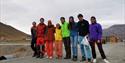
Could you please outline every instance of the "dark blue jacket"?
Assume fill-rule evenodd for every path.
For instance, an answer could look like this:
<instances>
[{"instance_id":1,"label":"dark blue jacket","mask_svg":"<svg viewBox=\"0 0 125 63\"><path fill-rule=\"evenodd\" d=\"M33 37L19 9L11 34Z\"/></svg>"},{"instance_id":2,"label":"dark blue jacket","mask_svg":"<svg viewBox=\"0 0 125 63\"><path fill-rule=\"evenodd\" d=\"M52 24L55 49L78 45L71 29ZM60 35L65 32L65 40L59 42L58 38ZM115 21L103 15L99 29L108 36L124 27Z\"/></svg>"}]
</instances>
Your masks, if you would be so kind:
<instances>
[{"instance_id":1,"label":"dark blue jacket","mask_svg":"<svg viewBox=\"0 0 125 63\"><path fill-rule=\"evenodd\" d=\"M32 41L30 42L36 42L37 35L36 28L35 30L32 26L31 31Z\"/></svg>"},{"instance_id":2,"label":"dark blue jacket","mask_svg":"<svg viewBox=\"0 0 125 63\"><path fill-rule=\"evenodd\" d=\"M78 32L77 23L75 22L70 24L73 26L70 26L70 36L74 36L78 35Z\"/></svg>"}]
</instances>

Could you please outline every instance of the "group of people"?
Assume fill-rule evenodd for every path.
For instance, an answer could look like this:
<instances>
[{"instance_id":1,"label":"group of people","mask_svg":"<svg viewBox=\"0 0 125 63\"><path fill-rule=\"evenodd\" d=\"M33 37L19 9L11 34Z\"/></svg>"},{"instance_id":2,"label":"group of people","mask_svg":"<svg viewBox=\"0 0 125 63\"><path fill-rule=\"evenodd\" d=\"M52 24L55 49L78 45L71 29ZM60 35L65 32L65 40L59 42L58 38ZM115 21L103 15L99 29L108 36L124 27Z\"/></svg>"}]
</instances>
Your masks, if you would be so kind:
<instances>
[{"instance_id":1,"label":"group of people","mask_svg":"<svg viewBox=\"0 0 125 63\"><path fill-rule=\"evenodd\" d=\"M31 43L31 47L34 52L33 57L42 58L47 54L47 58L51 59L53 58L53 54L54 50L56 53L56 57L57 59L61 59L63 56L63 43L64 45L65 51L66 55L65 55L64 59L71 59L71 56L73 61L77 61L78 59L78 44L80 45L81 53L82 58L81 61L93 62L96 63L96 57L95 44L97 44L97 46L102 57L105 63L109 63L109 62L106 57L102 47L102 41L101 43L102 35L102 28L100 24L96 22L96 17L92 16L90 19L91 23L90 25L87 20L84 19L82 14L78 14L78 16L77 16L79 20L78 22L75 22L74 17L72 16L69 17L69 22L66 21L64 17L60 17L61 25L58 23L57 22L56 26L53 25L51 20L48 20L48 25L44 24L44 18L42 18L41 17L40 22L37 26L35 21L31 24L33 25L31 29L32 39ZM85 43L88 42L88 44Z\"/></svg>"}]
</instances>

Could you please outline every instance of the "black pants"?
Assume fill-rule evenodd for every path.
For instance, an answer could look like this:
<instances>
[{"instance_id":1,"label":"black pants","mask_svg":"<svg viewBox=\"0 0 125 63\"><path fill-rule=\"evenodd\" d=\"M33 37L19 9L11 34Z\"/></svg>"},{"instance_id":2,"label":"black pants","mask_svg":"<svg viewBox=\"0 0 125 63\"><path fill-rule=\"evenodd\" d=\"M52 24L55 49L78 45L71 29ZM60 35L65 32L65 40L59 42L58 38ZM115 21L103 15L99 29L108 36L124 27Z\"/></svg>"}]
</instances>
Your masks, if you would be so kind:
<instances>
[{"instance_id":1,"label":"black pants","mask_svg":"<svg viewBox=\"0 0 125 63\"><path fill-rule=\"evenodd\" d=\"M95 59L96 57L95 44L96 43L98 48L101 55L102 59L105 59L106 58L105 54L103 50L102 43L100 42L101 43L97 43L97 41L91 41L90 44L92 51L93 58Z\"/></svg>"},{"instance_id":2,"label":"black pants","mask_svg":"<svg viewBox=\"0 0 125 63\"><path fill-rule=\"evenodd\" d=\"M34 52L34 54L35 56L37 51L36 46L36 39L32 39L31 46L31 48Z\"/></svg>"},{"instance_id":3,"label":"black pants","mask_svg":"<svg viewBox=\"0 0 125 63\"><path fill-rule=\"evenodd\" d=\"M65 49L66 55L67 58L71 58L71 48L70 41L70 37L67 37L63 38L63 40Z\"/></svg>"},{"instance_id":4,"label":"black pants","mask_svg":"<svg viewBox=\"0 0 125 63\"><path fill-rule=\"evenodd\" d=\"M36 50L37 48L37 55L40 56L44 56L45 50L45 46L43 45L37 45Z\"/></svg>"}]
</instances>

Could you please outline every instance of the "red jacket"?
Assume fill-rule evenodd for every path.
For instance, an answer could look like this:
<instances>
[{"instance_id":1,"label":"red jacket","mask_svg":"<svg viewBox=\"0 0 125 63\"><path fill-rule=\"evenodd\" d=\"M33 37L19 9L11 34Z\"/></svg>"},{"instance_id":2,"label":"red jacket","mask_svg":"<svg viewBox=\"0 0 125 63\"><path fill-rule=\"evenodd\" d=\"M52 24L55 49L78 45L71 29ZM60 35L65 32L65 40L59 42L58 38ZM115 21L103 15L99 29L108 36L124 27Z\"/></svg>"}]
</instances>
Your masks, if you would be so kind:
<instances>
[{"instance_id":1,"label":"red jacket","mask_svg":"<svg viewBox=\"0 0 125 63\"><path fill-rule=\"evenodd\" d=\"M37 27L37 37L41 37L44 38L45 33L46 29L46 25L44 24L39 23Z\"/></svg>"},{"instance_id":2,"label":"red jacket","mask_svg":"<svg viewBox=\"0 0 125 63\"><path fill-rule=\"evenodd\" d=\"M52 26L47 26L47 31L46 36L46 40L53 41L55 37L54 36L55 29L53 24Z\"/></svg>"}]
</instances>

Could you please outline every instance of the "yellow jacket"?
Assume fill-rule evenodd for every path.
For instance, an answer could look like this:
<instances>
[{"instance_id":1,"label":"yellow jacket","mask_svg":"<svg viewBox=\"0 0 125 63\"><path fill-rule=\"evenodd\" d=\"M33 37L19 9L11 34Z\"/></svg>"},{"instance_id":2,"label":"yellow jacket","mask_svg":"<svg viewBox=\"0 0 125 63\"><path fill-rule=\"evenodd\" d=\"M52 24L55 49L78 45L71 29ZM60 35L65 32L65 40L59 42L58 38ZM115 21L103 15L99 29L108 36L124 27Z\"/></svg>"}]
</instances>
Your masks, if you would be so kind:
<instances>
[{"instance_id":1,"label":"yellow jacket","mask_svg":"<svg viewBox=\"0 0 125 63\"><path fill-rule=\"evenodd\" d=\"M57 29L56 27L55 34L55 40L62 40L62 33L61 29Z\"/></svg>"}]
</instances>

